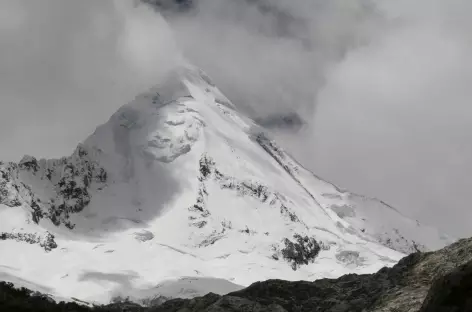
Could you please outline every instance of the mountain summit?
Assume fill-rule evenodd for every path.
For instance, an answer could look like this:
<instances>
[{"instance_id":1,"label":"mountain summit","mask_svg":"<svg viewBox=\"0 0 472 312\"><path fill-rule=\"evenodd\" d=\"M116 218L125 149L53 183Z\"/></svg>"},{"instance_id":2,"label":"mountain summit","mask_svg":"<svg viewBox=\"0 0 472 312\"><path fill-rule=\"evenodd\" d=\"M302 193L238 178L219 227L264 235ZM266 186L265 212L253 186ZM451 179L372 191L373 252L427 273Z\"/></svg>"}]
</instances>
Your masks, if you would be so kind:
<instances>
[{"instance_id":1,"label":"mountain summit","mask_svg":"<svg viewBox=\"0 0 472 312\"><path fill-rule=\"evenodd\" d=\"M452 241L434 230L404 216L383 202L345 191L323 180L304 168L267 135L262 127L240 113L201 70L186 65L171 73L165 82L138 96L130 103L122 107L77 148L70 157L48 160L26 156L18 163L0 163L0 278L62 298L70 298L105 303L117 296L130 296L138 299L164 297L192 297L210 291L224 293L237 290L256 281L274 278L293 280L312 280L352 273L369 273L394 264L407 253L437 249Z\"/></svg>"}]
</instances>

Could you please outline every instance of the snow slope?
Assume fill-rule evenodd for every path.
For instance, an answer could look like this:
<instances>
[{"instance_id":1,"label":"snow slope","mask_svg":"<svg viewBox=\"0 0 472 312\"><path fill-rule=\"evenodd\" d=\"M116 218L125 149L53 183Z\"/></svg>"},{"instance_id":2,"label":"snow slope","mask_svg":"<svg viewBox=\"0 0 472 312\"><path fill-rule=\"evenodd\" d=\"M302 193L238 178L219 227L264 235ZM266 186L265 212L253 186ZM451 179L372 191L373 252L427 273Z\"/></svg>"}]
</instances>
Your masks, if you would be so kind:
<instances>
[{"instance_id":1,"label":"snow slope","mask_svg":"<svg viewBox=\"0 0 472 312\"><path fill-rule=\"evenodd\" d=\"M174 71L164 83L136 97L134 101L122 107L79 146L71 156L56 160L38 160L28 155L18 164L0 162L0 278L46 290L57 298L75 298L90 302L108 302L114 297L131 295L136 300L170 296L175 288L176 296L199 295L220 284L230 290L264 279L311 280L351 273L368 273L393 264L410 251L440 248L452 241L434 230L402 216L398 211L380 201L343 191L306 170L284 151L253 121L237 112L233 104L224 96L201 70L187 66ZM160 291L158 285L184 285L183 276L194 281L193 287L165 287Z\"/></svg>"}]
</instances>

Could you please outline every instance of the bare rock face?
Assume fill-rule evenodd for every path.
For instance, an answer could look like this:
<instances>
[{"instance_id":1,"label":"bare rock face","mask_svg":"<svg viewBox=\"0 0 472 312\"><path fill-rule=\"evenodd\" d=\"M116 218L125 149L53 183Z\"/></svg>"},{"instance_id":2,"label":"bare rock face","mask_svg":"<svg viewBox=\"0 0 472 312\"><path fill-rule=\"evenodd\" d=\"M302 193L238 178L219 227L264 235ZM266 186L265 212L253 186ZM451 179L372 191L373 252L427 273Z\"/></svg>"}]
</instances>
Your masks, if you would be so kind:
<instances>
[{"instance_id":1,"label":"bare rock face","mask_svg":"<svg viewBox=\"0 0 472 312\"><path fill-rule=\"evenodd\" d=\"M277 260L279 259L279 253L283 259L291 264L293 270L297 270L301 265L307 265L315 260L321 250L321 246L313 237L303 236L299 234L295 234L292 240L287 238L284 239L283 242L284 247L280 250L275 249L278 252L273 255L273 258Z\"/></svg>"},{"instance_id":2,"label":"bare rock face","mask_svg":"<svg viewBox=\"0 0 472 312\"><path fill-rule=\"evenodd\" d=\"M69 220L70 215L82 211L91 201L91 191L106 188L107 172L94 159L94 155L99 151L91 151L80 144L71 156L53 160L37 159L31 156L26 156L18 163L0 163L0 203L10 207L26 206L30 209L32 222L38 223L43 219L49 219L55 226L64 225L71 229L75 226Z\"/></svg>"},{"instance_id":3,"label":"bare rock face","mask_svg":"<svg viewBox=\"0 0 472 312\"><path fill-rule=\"evenodd\" d=\"M14 233L0 232L0 240L14 240L18 242L22 242L32 244L36 244L40 246L47 252L51 251L53 249L57 248L57 245L55 241L55 236L47 232L45 235L39 235L35 233Z\"/></svg>"},{"instance_id":4,"label":"bare rock face","mask_svg":"<svg viewBox=\"0 0 472 312\"><path fill-rule=\"evenodd\" d=\"M424 302L420 312L461 312L472 311L472 260L466 264L439 278L434 282L430 289L427 297Z\"/></svg>"}]
</instances>

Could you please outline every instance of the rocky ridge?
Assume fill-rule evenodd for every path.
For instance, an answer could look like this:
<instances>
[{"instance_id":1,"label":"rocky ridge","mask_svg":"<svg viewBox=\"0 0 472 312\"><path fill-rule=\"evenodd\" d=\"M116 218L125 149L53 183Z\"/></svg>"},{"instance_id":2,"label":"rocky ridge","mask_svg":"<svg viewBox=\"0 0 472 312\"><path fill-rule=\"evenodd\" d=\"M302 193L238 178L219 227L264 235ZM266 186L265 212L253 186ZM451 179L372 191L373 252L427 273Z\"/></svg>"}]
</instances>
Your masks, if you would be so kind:
<instances>
[{"instance_id":1,"label":"rocky ridge","mask_svg":"<svg viewBox=\"0 0 472 312\"><path fill-rule=\"evenodd\" d=\"M12 163L0 163L0 203L10 207L18 207L24 205L30 208L32 222L37 224L43 219L47 219L57 226L64 225L70 229L74 229L74 224L69 221L70 214L79 213L90 203L92 190L97 191L106 187L107 172L89 155L100 151L90 151L80 144L71 156L59 159L47 160L43 159L39 160L31 156L25 156L18 164Z\"/></svg>"}]
</instances>

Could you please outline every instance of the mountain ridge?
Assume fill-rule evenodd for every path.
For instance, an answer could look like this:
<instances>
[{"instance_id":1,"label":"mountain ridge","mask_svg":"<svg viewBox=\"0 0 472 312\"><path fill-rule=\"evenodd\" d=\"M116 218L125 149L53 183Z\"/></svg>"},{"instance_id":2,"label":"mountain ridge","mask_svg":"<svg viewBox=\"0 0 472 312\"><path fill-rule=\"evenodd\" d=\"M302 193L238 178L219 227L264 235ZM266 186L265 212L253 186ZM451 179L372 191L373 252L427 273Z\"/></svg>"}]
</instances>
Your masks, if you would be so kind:
<instances>
[{"instance_id":1,"label":"mountain ridge","mask_svg":"<svg viewBox=\"0 0 472 312\"><path fill-rule=\"evenodd\" d=\"M0 260L0 270L12 276L54 289L58 297L76 297L82 300L106 303L114 296L124 295L138 288L147 294L157 284L185 276L223 279L241 285L248 285L256 281L276 277L291 280L336 277L348 273L370 273L386 265L391 266L407 253L441 248L452 239L403 216L382 202L345 191L323 180L304 168L272 140L256 122L238 112L234 104L222 94L203 71L189 65L172 72L163 83L137 96L135 100L123 106L76 149L71 156L55 160L38 160L28 155L18 163L0 163L0 230L6 239L0 240L0 250L7 254L18 253L25 264L29 258L39 259L32 266L19 265L13 254Z\"/></svg>"},{"instance_id":2,"label":"mountain ridge","mask_svg":"<svg viewBox=\"0 0 472 312\"><path fill-rule=\"evenodd\" d=\"M111 304L100 306L94 306L82 301L56 303L46 295L25 289L15 289L12 284L0 282L0 307L4 311L39 311L130 311L175 312L179 311L196 312L215 312L238 311L256 312L273 311L318 311L329 312L350 311L354 312L411 311L446 311L467 312L472 310L470 299L470 281L472 277L472 239L463 239L438 251L425 253L418 252L408 255L392 268L383 268L376 273L363 275L349 274L336 279L323 279L312 282L298 281L269 280L255 283L244 289L221 296L211 293L191 299L173 299L163 302L147 302L148 306L142 306L127 300L120 299Z\"/></svg>"}]
</instances>

